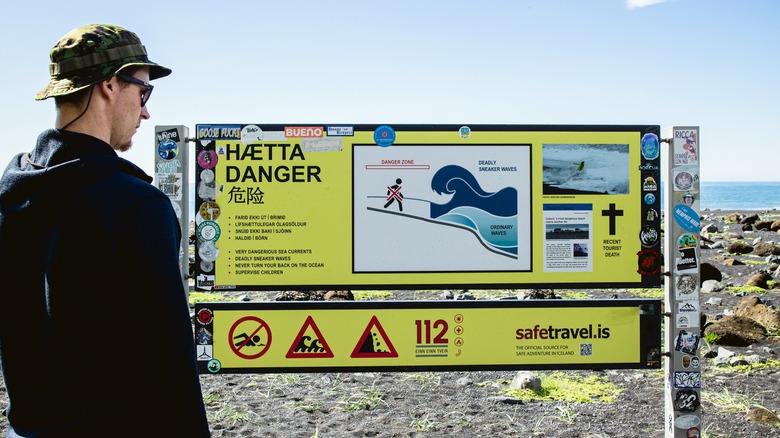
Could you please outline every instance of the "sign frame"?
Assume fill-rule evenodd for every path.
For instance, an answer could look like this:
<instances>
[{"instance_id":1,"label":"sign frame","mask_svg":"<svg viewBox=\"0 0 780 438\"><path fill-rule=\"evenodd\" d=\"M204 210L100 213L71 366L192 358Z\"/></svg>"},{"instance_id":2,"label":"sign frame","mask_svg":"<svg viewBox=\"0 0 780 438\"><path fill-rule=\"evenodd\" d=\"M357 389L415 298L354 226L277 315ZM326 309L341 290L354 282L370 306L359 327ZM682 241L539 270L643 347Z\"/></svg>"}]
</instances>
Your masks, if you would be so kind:
<instances>
[{"instance_id":1,"label":"sign frame","mask_svg":"<svg viewBox=\"0 0 780 438\"><path fill-rule=\"evenodd\" d=\"M661 333L662 301L655 299L614 299L610 300L571 300L369 301L202 302L195 305L195 334L199 372L203 374L223 373L409 371L448 371L561 369L657 369L661 368L662 344ZM587 338L583 327L582 338L567 342L579 342L586 339L596 343L595 351L600 348L598 342L621 342L634 348L631 361L621 356L618 362L573 362L553 356L510 363L505 358L497 360L478 354L479 360L465 352L467 347L496 349L503 342L516 342L504 352L514 357L523 345L538 344L534 349L563 348L554 346L556 341L524 338L524 333L538 335L548 325L537 321L551 321L560 325L572 324L565 315L570 313L578 318L597 318L593 312L620 312L633 315L630 324L636 324L626 336L611 340L599 339L607 325L589 323ZM383 350L359 351L368 330L382 337ZM308 358L304 352L296 356L292 346L299 344L303 334L312 328L316 330L315 343L309 336L299 350L313 352ZM456 312L449 324L435 316L428 319L419 315L449 315ZM409 334L412 326L416 326L417 341L403 338ZM434 349L437 334L444 338L440 350ZM509 336L498 339L495 333L510 330ZM426 338L419 333L432 328L434 333ZM337 340L345 336L349 337L338 350ZM431 359L425 355L440 352L441 358ZM338 322L328 325L327 318L334 318ZM479 329L480 320L490 322ZM524 323L523 316L535 323ZM516 314L511 318L506 318L508 313Z\"/></svg>"}]
</instances>

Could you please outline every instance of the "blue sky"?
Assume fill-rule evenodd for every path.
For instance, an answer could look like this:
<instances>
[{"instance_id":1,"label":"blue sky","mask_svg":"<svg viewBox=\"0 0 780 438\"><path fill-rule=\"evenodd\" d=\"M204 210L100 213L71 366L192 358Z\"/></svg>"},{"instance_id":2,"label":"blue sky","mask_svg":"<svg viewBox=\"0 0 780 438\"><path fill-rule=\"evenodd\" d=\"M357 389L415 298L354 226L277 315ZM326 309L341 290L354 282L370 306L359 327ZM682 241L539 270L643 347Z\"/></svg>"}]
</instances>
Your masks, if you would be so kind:
<instances>
[{"instance_id":1,"label":"blue sky","mask_svg":"<svg viewBox=\"0 0 780 438\"><path fill-rule=\"evenodd\" d=\"M175 70L170 77L158 80L149 104L152 117L140 127L132 150L122 155L153 175L154 125L187 125L193 131L197 123L261 123L644 124L700 126L701 176L703 181L778 181L774 156L780 143L773 131L780 123L780 2L773 0L598 0L431 1L419 0L367 1L277 1L100 2L4 1L0 13L4 65L0 75L5 97L0 120L4 144L0 150L3 167L16 152L30 150L39 132L54 125L53 101L35 102L32 97L48 82L48 50L65 32L87 23L114 23L138 33L153 59Z\"/></svg>"}]
</instances>

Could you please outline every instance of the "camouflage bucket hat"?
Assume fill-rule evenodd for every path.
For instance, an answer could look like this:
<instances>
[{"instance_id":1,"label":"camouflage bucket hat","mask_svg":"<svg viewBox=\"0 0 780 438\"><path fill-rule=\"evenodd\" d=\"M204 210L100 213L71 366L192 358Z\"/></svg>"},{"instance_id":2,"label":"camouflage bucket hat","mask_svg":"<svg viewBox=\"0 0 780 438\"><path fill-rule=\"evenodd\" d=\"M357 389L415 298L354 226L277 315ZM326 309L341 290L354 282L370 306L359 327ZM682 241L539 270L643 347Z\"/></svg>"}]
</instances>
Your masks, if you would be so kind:
<instances>
[{"instance_id":1,"label":"camouflage bucket hat","mask_svg":"<svg viewBox=\"0 0 780 438\"><path fill-rule=\"evenodd\" d=\"M146 50L136 34L120 27L102 24L92 24L75 29L61 38L50 51L51 63L49 67L51 78L49 84L36 95L35 100L43 100L50 97L70 94L107 79L120 70L129 66L148 66L150 70L150 81L171 74L170 69L149 60Z\"/></svg>"}]
</instances>

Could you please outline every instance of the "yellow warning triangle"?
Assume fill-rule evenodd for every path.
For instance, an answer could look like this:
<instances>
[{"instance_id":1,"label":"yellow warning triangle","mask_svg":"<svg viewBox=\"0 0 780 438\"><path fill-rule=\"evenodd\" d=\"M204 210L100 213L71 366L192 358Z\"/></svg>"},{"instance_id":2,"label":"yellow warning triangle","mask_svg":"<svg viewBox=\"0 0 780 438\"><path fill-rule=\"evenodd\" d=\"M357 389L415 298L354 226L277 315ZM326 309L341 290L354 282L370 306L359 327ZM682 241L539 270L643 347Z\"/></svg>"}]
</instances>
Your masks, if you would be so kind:
<instances>
[{"instance_id":1,"label":"yellow warning triangle","mask_svg":"<svg viewBox=\"0 0 780 438\"><path fill-rule=\"evenodd\" d=\"M352 352L351 357L357 358L398 357L398 353L375 315L373 315L370 321Z\"/></svg>"},{"instance_id":2,"label":"yellow warning triangle","mask_svg":"<svg viewBox=\"0 0 780 438\"><path fill-rule=\"evenodd\" d=\"M286 355L287 358L332 358L334 355L311 315L309 315L303 325L301 329L293 341Z\"/></svg>"}]
</instances>

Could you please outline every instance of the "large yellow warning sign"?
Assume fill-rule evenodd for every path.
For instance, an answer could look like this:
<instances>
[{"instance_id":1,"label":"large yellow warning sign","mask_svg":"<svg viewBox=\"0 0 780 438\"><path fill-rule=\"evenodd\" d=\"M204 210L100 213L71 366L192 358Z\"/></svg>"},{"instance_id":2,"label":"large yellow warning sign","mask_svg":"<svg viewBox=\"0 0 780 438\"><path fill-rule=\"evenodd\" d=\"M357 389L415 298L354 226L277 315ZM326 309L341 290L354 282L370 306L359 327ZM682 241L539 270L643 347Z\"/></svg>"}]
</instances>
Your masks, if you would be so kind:
<instances>
[{"instance_id":1,"label":"large yellow warning sign","mask_svg":"<svg viewBox=\"0 0 780 438\"><path fill-rule=\"evenodd\" d=\"M464 302L440 301L408 302L341 302L337 304L317 302L230 303L202 303L197 306L196 337L201 372L221 372L378 369L395 370L412 367L430 369L612 368L654 368L660 366L660 328L661 304L659 300L564 300L508 301L503 300Z\"/></svg>"},{"instance_id":2,"label":"large yellow warning sign","mask_svg":"<svg viewBox=\"0 0 780 438\"><path fill-rule=\"evenodd\" d=\"M464 287L578 286L647 287L660 285L660 182L659 127L655 125L613 126L442 125L315 125L215 124L197 126L195 207L196 233L195 269L197 290L242 290L333 289L334 284L348 289L415 288L425 285Z\"/></svg>"}]
</instances>

